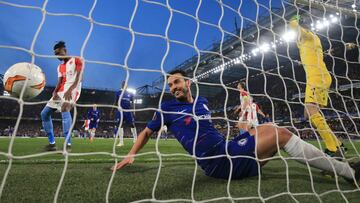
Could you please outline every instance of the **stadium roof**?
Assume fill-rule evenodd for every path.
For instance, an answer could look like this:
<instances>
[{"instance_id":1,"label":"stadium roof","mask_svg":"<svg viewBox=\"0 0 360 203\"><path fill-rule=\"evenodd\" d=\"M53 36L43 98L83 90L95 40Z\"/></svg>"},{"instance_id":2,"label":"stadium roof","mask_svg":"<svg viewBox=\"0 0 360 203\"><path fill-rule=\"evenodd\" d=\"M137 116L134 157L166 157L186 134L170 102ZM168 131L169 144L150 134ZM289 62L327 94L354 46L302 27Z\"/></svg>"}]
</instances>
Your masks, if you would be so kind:
<instances>
[{"instance_id":1,"label":"stadium roof","mask_svg":"<svg viewBox=\"0 0 360 203\"><path fill-rule=\"evenodd\" d=\"M291 3L286 2L285 8L271 8L271 15L259 16L257 22L243 18L244 25L242 29L238 29L233 33L225 33L224 40L214 44L212 48L201 52L198 65L198 55L195 55L174 68L183 70L192 76L195 73L199 82L211 83L213 85L201 85L201 92L206 96L212 96L217 94L222 88L214 88L214 85L220 87L220 77L225 84L244 79L247 75L249 76L269 71L278 71L278 69L291 75L293 67L300 66L298 50L295 43L288 43L283 40L283 35L286 31L286 24L290 17L297 14L309 13L308 6L302 5L296 7ZM313 28L321 38L324 50L334 47L342 45L346 42L356 42L358 31L354 25L354 21L349 19L355 16L349 15L341 15L343 10L338 13L332 8L332 2L328 0L330 7L323 9L317 6L312 6L311 15L313 22L325 20L325 18L334 19L334 24L328 29L316 30L315 26ZM153 82L153 86L162 87L163 81L162 77ZM351 1L344 1L340 4L348 9L351 8ZM240 61L235 60L240 56L244 56ZM300 80L304 80L305 75L302 74ZM341 23L337 22L340 17ZM339 17L332 17L337 15Z\"/></svg>"}]
</instances>

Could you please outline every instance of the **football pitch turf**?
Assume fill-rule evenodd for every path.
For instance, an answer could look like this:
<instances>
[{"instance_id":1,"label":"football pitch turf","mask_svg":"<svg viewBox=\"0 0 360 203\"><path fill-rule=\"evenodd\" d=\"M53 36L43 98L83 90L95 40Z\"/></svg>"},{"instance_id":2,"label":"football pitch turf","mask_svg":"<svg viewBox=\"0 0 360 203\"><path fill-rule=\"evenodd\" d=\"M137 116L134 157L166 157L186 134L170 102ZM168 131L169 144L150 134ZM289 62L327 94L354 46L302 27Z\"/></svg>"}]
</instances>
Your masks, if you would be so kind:
<instances>
[{"instance_id":1,"label":"football pitch turf","mask_svg":"<svg viewBox=\"0 0 360 203\"><path fill-rule=\"evenodd\" d=\"M339 177L337 186L336 179L323 176L318 169L311 169L312 179L306 166L300 164L292 160L284 161L278 158L270 162L263 168L260 185L258 176L241 180L232 180L229 185L227 180L216 179L205 176L200 168L197 168L194 186L192 189L195 166L194 160L187 154L176 140L159 140L158 148L156 148L156 140L149 140L149 142L140 153L148 152L136 158L134 164L116 172L111 187L108 197L109 202L126 202L142 200L151 201L164 201L179 200L179 202L189 201L193 199L197 201L232 202L227 198L231 196L237 202L297 202L360 202L360 190ZM48 140L44 138L16 138L13 144L12 153L14 157L2 193L0 202L53 202L65 165L65 157L60 151L45 155L43 149ZM92 143L82 139L73 139L72 153L68 158L68 163L57 201L62 202L105 202L107 189L112 175L110 168L116 159L111 156L114 144L113 139L97 139ZM8 159L4 154L8 152L10 138L0 138L0 167L1 181L3 179L10 163ZM116 148L117 156L125 155L132 146L132 140L126 139L124 147ZM154 187L160 164L160 159L155 150L162 154L161 158L162 164L156 187ZM356 157L354 149L348 144L350 149L347 155L349 157ZM62 145L63 139L57 138L58 150ZM360 142L353 142L359 150ZM288 166L289 178L285 175ZM82 153L93 153L88 155Z\"/></svg>"}]
</instances>

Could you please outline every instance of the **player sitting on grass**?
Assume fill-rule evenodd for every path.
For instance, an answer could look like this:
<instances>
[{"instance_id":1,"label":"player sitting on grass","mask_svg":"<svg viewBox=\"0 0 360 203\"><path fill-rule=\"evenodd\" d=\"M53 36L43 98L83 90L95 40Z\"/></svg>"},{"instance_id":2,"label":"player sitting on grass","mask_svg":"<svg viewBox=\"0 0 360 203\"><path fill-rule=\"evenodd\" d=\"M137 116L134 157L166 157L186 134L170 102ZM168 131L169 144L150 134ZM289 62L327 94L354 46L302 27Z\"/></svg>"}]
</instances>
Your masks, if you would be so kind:
<instances>
[{"instance_id":1,"label":"player sitting on grass","mask_svg":"<svg viewBox=\"0 0 360 203\"><path fill-rule=\"evenodd\" d=\"M209 177L239 179L258 175L260 167L264 166L266 163L265 159L273 156L279 148L285 151L296 160L304 164L308 163L310 166L327 171L333 171L337 174L354 183L360 179L360 162L351 165L345 162L339 161L331 157L327 157L324 153L314 146L302 140L288 130L274 125L262 125L241 134L230 140L226 140L214 127L211 121L211 115L207 105L207 101L204 97L193 98L190 90L191 82L186 76L185 72L180 70L176 70L169 73L167 80L170 90L175 99L161 104L161 112L156 112L152 120L148 123L146 128L140 133L136 142L126 157L119 163L112 167L112 170L118 170L134 162L134 157L139 150L145 145L154 131L158 131L164 123L189 154L196 156L197 162ZM228 156L231 156L232 166L230 163ZM232 172L230 175L230 167L232 167Z\"/></svg>"}]
</instances>

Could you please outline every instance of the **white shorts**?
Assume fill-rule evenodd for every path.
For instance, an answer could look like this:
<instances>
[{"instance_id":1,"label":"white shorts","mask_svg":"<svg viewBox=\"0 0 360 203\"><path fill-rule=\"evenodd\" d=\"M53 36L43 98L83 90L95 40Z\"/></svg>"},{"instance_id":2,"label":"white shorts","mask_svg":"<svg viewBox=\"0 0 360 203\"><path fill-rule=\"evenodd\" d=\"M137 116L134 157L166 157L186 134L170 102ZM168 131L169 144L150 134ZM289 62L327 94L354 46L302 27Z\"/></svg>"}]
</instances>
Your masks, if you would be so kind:
<instances>
[{"instance_id":1,"label":"white shorts","mask_svg":"<svg viewBox=\"0 0 360 203\"><path fill-rule=\"evenodd\" d=\"M64 97L65 91L62 91L57 93L60 99L61 100L53 100L53 98L50 99L47 104L48 107L55 109L58 111L61 111L61 106L62 108L63 103L65 103L65 99ZM77 103L75 102L79 99L81 91L81 88L75 88L72 92L72 97L71 101L67 101L70 103Z\"/></svg>"},{"instance_id":2,"label":"white shorts","mask_svg":"<svg viewBox=\"0 0 360 203\"><path fill-rule=\"evenodd\" d=\"M251 118L251 114L250 116L249 112L245 112L241 117L240 115L239 121L243 123L247 123L246 124L250 125L250 127L255 127L259 125L259 123L257 117L255 119L255 115L254 118Z\"/></svg>"}]
</instances>

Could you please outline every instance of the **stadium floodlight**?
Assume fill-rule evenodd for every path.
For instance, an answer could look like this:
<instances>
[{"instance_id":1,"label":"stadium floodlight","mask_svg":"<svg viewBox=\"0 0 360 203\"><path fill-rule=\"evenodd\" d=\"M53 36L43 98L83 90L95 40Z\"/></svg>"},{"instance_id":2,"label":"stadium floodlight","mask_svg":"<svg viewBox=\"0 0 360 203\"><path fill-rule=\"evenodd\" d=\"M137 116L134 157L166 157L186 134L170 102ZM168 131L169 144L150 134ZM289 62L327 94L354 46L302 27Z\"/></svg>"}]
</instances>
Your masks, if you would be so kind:
<instances>
[{"instance_id":1,"label":"stadium floodlight","mask_svg":"<svg viewBox=\"0 0 360 203\"><path fill-rule=\"evenodd\" d=\"M323 25L325 26L329 26L330 22L329 24L329 21L326 19L323 20Z\"/></svg>"},{"instance_id":2,"label":"stadium floodlight","mask_svg":"<svg viewBox=\"0 0 360 203\"><path fill-rule=\"evenodd\" d=\"M334 16L332 17L331 18L331 23L336 23L338 19L338 18Z\"/></svg>"},{"instance_id":3,"label":"stadium floodlight","mask_svg":"<svg viewBox=\"0 0 360 203\"><path fill-rule=\"evenodd\" d=\"M259 48L259 49L261 52L265 52L269 51L270 47L269 44L266 43L262 44Z\"/></svg>"},{"instance_id":4,"label":"stadium floodlight","mask_svg":"<svg viewBox=\"0 0 360 203\"><path fill-rule=\"evenodd\" d=\"M254 56L256 56L259 51L259 48L256 48L251 51Z\"/></svg>"},{"instance_id":5,"label":"stadium floodlight","mask_svg":"<svg viewBox=\"0 0 360 203\"><path fill-rule=\"evenodd\" d=\"M135 99L134 102L136 104L142 104L143 102L143 100L141 99Z\"/></svg>"},{"instance_id":6,"label":"stadium floodlight","mask_svg":"<svg viewBox=\"0 0 360 203\"><path fill-rule=\"evenodd\" d=\"M322 23L318 22L316 25L316 29L321 30L324 26Z\"/></svg>"},{"instance_id":7,"label":"stadium floodlight","mask_svg":"<svg viewBox=\"0 0 360 203\"><path fill-rule=\"evenodd\" d=\"M287 42L289 42L295 40L295 39L297 35L297 33L293 30L289 30L282 35L282 39ZM281 42L280 43L281 45Z\"/></svg>"},{"instance_id":8,"label":"stadium floodlight","mask_svg":"<svg viewBox=\"0 0 360 203\"><path fill-rule=\"evenodd\" d=\"M136 89L132 88L127 88L127 91L130 93L135 95L136 93Z\"/></svg>"}]
</instances>

